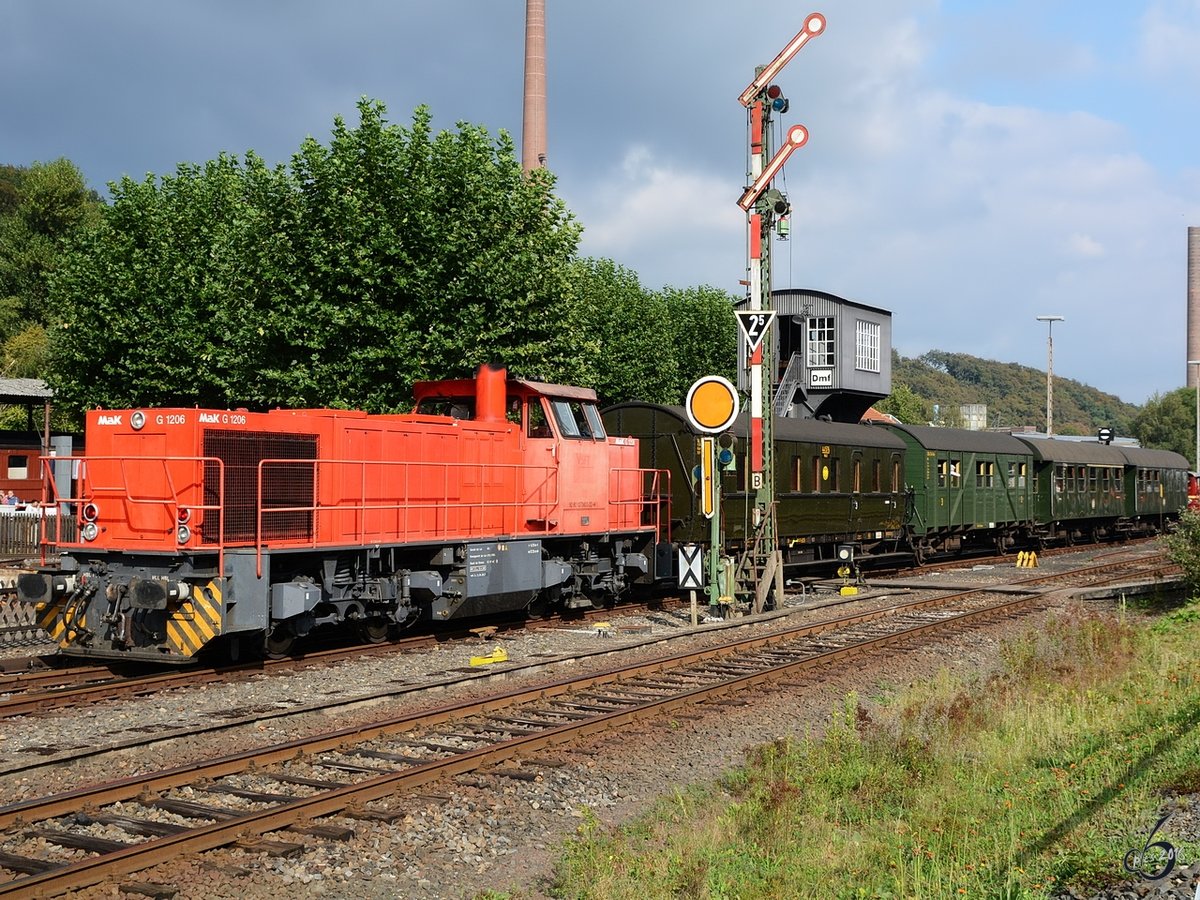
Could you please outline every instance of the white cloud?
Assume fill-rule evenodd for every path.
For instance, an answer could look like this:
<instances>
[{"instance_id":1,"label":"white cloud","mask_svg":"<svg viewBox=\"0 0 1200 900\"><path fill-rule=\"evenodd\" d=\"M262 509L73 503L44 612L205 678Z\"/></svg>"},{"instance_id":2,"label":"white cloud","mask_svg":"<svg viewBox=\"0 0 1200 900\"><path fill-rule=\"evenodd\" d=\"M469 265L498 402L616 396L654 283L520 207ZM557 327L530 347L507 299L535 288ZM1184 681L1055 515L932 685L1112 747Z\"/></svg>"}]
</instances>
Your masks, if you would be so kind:
<instances>
[{"instance_id":1,"label":"white cloud","mask_svg":"<svg viewBox=\"0 0 1200 900\"><path fill-rule=\"evenodd\" d=\"M1140 61L1150 72L1160 75L1178 74L1188 78L1200 74L1200 3L1195 0L1164 0L1150 5L1141 22L1141 31L1138 37L1138 52Z\"/></svg>"}]
</instances>

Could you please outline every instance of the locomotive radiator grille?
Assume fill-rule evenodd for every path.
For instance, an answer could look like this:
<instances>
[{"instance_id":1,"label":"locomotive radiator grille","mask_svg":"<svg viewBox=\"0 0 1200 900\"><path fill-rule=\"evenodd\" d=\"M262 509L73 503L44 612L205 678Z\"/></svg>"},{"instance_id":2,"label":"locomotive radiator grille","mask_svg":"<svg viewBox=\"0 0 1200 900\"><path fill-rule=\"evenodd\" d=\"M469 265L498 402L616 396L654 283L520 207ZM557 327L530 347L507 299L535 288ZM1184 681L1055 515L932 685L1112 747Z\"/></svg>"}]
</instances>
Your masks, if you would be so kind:
<instances>
[{"instance_id":1,"label":"locomotive radiator grille","mask_svg":"<svg viewBox=\"0 0 1200 900\"><path fill-rule=\"evenodd\" d=\"M293 509L313 506L316 487L315 466L302 460L317 460L317 435L214 429L204 432L204 456L218 458L224 465L224 516L206 516L201 531L205 543L250 544L254 542L258 519L258 493L259 463L264 460L298 460L294 463L274 463L262 469L262 540L311 540L313 533L313 512ZM204 477L205 504L216 506L220 501L219 464L206 461ZM273 508L293 508L286 512L270 513Z\"/></svg>"}]
</instances>

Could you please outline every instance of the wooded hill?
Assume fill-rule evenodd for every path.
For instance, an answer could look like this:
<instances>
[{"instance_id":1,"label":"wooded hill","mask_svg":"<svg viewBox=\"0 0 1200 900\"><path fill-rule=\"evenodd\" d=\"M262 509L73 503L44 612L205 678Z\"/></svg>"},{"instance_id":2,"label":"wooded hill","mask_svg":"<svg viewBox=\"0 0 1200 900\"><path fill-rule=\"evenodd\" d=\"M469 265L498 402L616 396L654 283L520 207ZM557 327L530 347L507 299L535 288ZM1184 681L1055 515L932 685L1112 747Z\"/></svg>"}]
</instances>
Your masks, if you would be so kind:
<instances>
[{"instance_id":1,"label":"wooded hill","mask_svg":"<svg viewBox=\"0 0 1200 900\"><path fill-rule=\"evenodd\" d=\"M917 358L906 358L893 351L893 397L878 406L911 423L897 408L907 388L922 407L922 423L933 421L933 404L939 405L940 425L958 425L959 406L966 404L987 404L989 427L1034 426L1040 431L1045 429L1046 397L1046 371L1015 364L991 361L960 353L931 351ZM1101 426L1111 427L1119 434L1130 435L1133 421L1140 407L1056 373L1054 379L1053 409L1055 433L1066 435L1092 435Z\"/></svg>"}]
</instances>

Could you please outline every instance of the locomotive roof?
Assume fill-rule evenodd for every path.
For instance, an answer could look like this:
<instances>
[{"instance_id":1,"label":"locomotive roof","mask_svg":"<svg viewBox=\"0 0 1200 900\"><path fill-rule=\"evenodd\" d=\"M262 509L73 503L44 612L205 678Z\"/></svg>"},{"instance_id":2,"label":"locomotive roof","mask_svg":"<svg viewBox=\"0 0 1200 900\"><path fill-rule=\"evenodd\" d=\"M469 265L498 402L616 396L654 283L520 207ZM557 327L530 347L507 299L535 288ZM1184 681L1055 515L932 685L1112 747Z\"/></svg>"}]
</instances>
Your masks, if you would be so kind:
<instances>
[{"instance_id":1,"label":"locomotive roof","mask_svg":"<svg viewBox=\"0 0 1200 900\"><path fill-rule=\"evenodd\" d=\"M902 440L884 429L874 426L810 419L776 418L772 421L776 440L867 447L879 447L902 450L905 446ZM654 415L656 420L665 415L678 423L671 426L672 430L684 431L701 437L701 433L692 427L682 406L670 406L634 401L608 407L602 411L603 415L613 414L618 416L627 411L635 413L641 411ZM749 415L742 412L729 430L743 439L749 432ZM623 422L620 426L608 428L611 433L618 434L626 428ZM661 423L656 423L656 427L661 429Z\"/></svg>"},{"instance_id":2,"label":"locomotive roof","mask_svg":"<svg viewBox=\"0 0 1200 900\"><path fill-rule=\"evenodd\" d=\"M907 433L920 446L928 450L937 450L1025 455L1029 452L1027 447L1008 433L967 430L962 429L892 423L887 423L883 427Z\"/></svg>"},{"instance_id":3,"label":"locomotive roof","mask_svg":"<svg viewBox=\"0 0 1200 900\"><path fill-rule=\"evenodd\" d=\"M510 390L514 385L523 388L526 393L579 401L597 401L597 394L593 389L581 387L540 382L526 379L508 377L506 383ZM449 396L474 396L477 383L475 379L452 379L435 381L417 381L413 387L414 400L419 400L426 397Z\"/></svg>"},{"instance_id":4,"label":"locomotive roof","mask_svg":"<svg viewBox=\"0 0 1200 900\"><path fill-rule=\"evenodd\" d=\"M1036 438L1016 437L1020 442L1031 449L1035 458L1043 461L1115 466L1124 466L1127 458L1121 448L1096 442L1058 440L1051 438Z\"/></svg>"}]
</instances>

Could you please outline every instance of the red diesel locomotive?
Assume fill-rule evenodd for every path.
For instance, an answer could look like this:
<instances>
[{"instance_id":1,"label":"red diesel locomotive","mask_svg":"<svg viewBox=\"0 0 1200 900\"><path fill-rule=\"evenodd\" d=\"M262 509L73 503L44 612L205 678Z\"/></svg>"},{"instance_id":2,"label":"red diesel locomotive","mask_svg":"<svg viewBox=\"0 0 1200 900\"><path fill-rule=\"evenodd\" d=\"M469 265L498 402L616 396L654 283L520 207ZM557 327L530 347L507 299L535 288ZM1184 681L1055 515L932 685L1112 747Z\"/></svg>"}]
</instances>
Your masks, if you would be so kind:
<instances>
[{"instance_id":1,"label":"red diesel locomotive","mask_svg":"<svg viewBox=\"0 0 1200 900\"><path fill-rule=\"evenodd\" d=\"M639 469L636 440L606 437L592 390L508 378L501 368L484 366L475 379L418 383L413 414L377 415L333 409L246 411L186 409L97 410L87 414L86 456L73 459L76 477L73 497L47 496L46 503L70 503L81 519L78 542L60 546L61 563L20 577L19 597L38 605L40 622L68 655L184 662L218 643L234 658L245 650L283 653L295 638L322 624L354 622L369 639L382 640L392 626L424 620L443 621L524 609L540 599L574 608L609 602L647 572L662 535L657 517L667 494L657 472Z\"/></svg>"}]
</instances>

